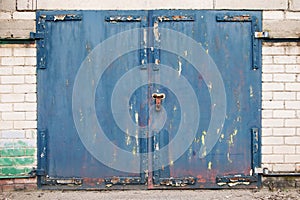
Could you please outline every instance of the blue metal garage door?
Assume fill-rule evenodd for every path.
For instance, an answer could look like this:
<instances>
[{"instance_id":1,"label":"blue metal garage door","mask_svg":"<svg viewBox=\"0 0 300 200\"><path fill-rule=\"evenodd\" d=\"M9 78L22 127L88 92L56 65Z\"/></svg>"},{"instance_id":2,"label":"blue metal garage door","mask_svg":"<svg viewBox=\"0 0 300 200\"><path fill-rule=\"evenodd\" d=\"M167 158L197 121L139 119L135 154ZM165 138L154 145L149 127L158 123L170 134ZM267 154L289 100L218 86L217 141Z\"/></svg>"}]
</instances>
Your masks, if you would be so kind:
<instances>
[{"instance_id":1,"label":"blue metal garage door","mask_svg":"<svg viewBox=\"0 0 300 200\"><path fill-rule=\"evenodd\" d=\"M259 177L253 170L260 165L260 131L261 63L260 43L253 34L261 28L261 12L245 12L165 10L155 11L38 11L37 16L37 31L34 35L37 40L38 52L38 173L40 186L44 188L112 188L203 188L256 187L260 184Z\"/></svg>"}]
</instances>

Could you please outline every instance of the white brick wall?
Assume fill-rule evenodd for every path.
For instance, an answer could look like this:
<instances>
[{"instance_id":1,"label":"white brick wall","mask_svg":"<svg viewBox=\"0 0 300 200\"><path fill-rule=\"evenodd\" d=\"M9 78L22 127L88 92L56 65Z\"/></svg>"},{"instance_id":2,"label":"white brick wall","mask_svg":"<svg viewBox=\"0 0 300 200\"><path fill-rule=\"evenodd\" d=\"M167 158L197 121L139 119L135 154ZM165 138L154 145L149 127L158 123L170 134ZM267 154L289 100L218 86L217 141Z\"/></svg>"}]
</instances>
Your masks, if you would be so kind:
<instances>
[{"instance_id":1,"label":"white brick wall","mask_svg":"<svg viewBox=\"0 0 300 200\"><path fill-rule=\"evenodd\" d=\"M4 45L0 45L0 128L1 139L0 148L11 143L16 143L20 140L29 146L36 147L36 136L33 134L25 134L28 132L36 132L37 125L36 118L37 109L36 96L36 66L35 68L36 60L36 51L35 44L28 44L24 45L20 44L8 44Z\"/></svg>"},{"instance_id":2,"label":"white brick wall","mask_svg":"<svg viewBox=\"0 0 300 200\"><path fill-rule=\"evenodd\" d=\"M299 134L300 120L299 111L300 113L300 102L299 98L300 90L300 83L298 77L300 73L300 63L298 59L300 55L300 47L295 43L264 43L262 52L264 60L263 65L263 77L262 92L263 96L262 103L262 127L262 156L263 166L269 168L269 170L281 172L282 171L295 171L299 170L300 156L299 150L300 140ZM269 12L264 13L265 17L277 19L286 15L292 16L290 14L279 11L273 12L275 13Z\"/></svg>"}]
</instances>

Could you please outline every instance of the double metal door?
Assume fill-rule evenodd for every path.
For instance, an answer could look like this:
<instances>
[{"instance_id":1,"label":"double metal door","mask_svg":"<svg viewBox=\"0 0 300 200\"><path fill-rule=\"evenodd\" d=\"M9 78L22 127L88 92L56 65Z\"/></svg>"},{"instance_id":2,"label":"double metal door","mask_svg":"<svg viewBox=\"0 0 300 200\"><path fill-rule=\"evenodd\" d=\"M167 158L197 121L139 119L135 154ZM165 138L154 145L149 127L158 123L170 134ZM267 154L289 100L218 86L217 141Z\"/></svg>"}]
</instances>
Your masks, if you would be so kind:
<instances>
[{"instance_id":1,"label":"double metal door","mask_svg":"<svg viewBox=\"0 0 300 200\"><path fill-rule=\"evenodd\" d=\"M254 169L260 165L260 129L261 67L260 44L253 34L261 28L261 12L233 12L193 10L158 10L155 11L37 11L37 33L35 33L38 49L38 171L40 187L48 188L136 188L200 188L255 187L259 186L259 178Z\"/></svg>"}]
</instances>

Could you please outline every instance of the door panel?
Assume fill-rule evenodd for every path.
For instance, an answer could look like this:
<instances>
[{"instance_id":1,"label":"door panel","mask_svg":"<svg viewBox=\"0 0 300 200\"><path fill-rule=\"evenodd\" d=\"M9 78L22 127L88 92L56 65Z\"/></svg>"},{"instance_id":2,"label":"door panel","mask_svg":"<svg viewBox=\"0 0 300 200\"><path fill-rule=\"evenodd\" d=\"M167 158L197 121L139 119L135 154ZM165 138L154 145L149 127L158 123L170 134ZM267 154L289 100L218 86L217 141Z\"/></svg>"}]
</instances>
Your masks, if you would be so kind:
<instances>
[{"instance_id":1,"label":"door panel","mask_svg":"<svg viewBox=\"0 0 300 200\"><path fill-rule=\"evenodd\" d=\"M39 184L44 188L133 188L220 188L235 185L239 187L255 187L260 183L257 174L253 174L253 169L260 165L259 144L261 82L260 61L260 44L253 36L253 32L260 30L261 12L236 12L193 10L156 10L153 11L37 11L37 34L42 36L37 42L38 50L38 139L39 143L38 166Z\"/></svg>"},{"instance_id":2,"label":"door panel","mask_svg":"<svg viewBox=\"0 0 300 200\"><path fill-rule=\"evenodd\" d=\"M260 83L260 73L252 68L253 61L252 56L252 28L253 24L246 21L229 23L216 21L216 17L220 12L182 12L175 11L166 13L173 18L184 16L194 16L194 21L176 20L158 20L162 16L166 16L165 12L156 11L154 19L154 27L158 26L159 37L158 42L160 65L169 66L181 76L185 77L195 93L198 106L191 107L196 113L199 106L199 123L195 130L181 132L171 131L165 126L157 135L156 146L164 146L166 141L172 141L173 134L194 134L194 140L191 144L186 146L180 157L176 159L169 157L169 167L161 166L154 174L154 185L159 187L166 186L175 186L196 187L216 187L216 178L231 175L252 176L253 163L252 156L252 143L251 128L260 124L259 111L258 107L253 108L253 101L259 106L260 92L260 84L253 84L253 79L256 83ZM170 86L176 84L176 77L165 74L163 70L149 74L158 79L169 79ZM193 120L187 116L185 110L175 110L182 113L180 120L186 122ZM177 31L186 35L178 40L171 40L176 34L169 30ZM162 104L167 107L173 104L173 99L166 98ZM158 165L165 159L158 156L154 161L154 165ZM169 153L176 150L178 146L168 145ZM183 88L186 98L192 98L187 89ZM201 46L199 54L196 48L192 48L193 43ZM168 139L164 137L164 131L171 132ZM192 186L185 186L192 183L191 178L197 182ZM171 125L181 122L173 119ZM217 119L216 115L225 115ZM243 13L234 13L235 16ZM166 46L172 48L167 50ZM167 44L172 41L172 45ZM184 141L180 144L184 146ZM179 94L174 97L178 98Z\"/></svg>"}]
</instances>

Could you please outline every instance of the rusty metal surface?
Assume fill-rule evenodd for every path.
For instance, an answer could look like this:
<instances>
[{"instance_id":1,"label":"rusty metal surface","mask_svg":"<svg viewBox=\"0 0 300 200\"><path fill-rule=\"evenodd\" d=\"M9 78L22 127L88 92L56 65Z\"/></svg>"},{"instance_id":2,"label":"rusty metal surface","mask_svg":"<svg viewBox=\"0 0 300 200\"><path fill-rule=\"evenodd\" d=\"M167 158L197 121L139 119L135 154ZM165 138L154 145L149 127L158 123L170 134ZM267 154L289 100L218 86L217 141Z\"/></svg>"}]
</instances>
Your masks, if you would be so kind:
<instances>
[{"instance_id":1,"label":"rusty metal surface","mask_svg":"<svg viewBox=\"0 0 300 200\"><path fill-rule=\"evenodd\" d=\"M260 167L260 124L261 72L260 41L255 41L257 46L253 49L254 23L257 29L261 29L261 12L234 12L217 11L158 10L154 11L39 11L37 15L38 59L38 123L39 147L38 158L39 184L41 188L102 189L125 189L140 188L144 189L213 188L254 188L259 186L260 180L254 173L255 167ZM253 69L253 56L256 56L257 68ZM241 23L253 19L258 19L253 23ZM244 174L244 179L238 176ZM222 20L216 17L223 16ZM80 77L85 77L83 82Z\"/></svg>"}]
</instances>

